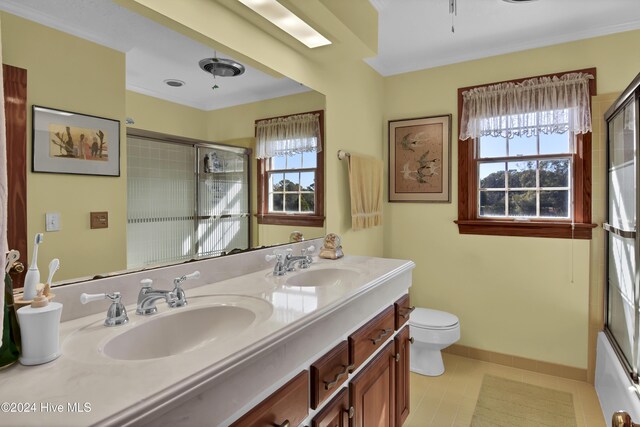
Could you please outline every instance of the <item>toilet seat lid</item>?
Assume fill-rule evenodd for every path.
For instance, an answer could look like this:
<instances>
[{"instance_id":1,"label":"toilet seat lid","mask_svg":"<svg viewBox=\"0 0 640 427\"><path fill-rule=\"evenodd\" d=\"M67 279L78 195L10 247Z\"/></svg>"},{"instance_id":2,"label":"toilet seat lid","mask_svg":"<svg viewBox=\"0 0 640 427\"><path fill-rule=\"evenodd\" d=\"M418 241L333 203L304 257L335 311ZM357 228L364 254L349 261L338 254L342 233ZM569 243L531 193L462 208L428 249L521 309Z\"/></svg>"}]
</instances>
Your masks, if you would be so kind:
<instances>
[{"instance_id":1,"label":"toilet seat lid","mask_svg":"<svg viewBox=\"0 0 640 427\"><path fill-rule=\"evenodd\" d=\"M410 324L419 327L434 329L445 329L455 327L459 322L458 317L450 313L442 311L423 308L417 308L411 313L410 320Z\"/></svg>"}]
</instances>

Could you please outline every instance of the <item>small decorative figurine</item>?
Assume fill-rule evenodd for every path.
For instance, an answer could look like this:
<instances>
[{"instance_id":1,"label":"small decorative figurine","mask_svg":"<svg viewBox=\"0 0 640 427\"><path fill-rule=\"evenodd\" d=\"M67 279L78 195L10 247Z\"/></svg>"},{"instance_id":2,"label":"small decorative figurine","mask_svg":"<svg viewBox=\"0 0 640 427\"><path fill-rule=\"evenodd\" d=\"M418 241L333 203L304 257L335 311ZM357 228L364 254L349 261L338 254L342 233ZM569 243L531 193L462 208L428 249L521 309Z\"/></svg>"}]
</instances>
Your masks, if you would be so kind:
<instances>
[{"instance_id":1,"label":"small decorative figurine","mask_svg":"<svg viewBox=\"0 0 640 427\"><path fill-rule=\"evenodd\" d=\"M304 241L304 237L302 232L298 231L294 231L290 233L289 240L290 243L296 243Z\"/></svg>"},{"instance_id":2,"label":"small decorative figurine","mask_svg":"<svg viewBox=\"0 0 640 427\"><path fill-rule=\"evenodd\" d=\"M342 249L340 237L334 233L328 233L325 238L323 246L319 254L319 257L327 259L338 259L344 256Z\"/></svg>"}]
</instances>

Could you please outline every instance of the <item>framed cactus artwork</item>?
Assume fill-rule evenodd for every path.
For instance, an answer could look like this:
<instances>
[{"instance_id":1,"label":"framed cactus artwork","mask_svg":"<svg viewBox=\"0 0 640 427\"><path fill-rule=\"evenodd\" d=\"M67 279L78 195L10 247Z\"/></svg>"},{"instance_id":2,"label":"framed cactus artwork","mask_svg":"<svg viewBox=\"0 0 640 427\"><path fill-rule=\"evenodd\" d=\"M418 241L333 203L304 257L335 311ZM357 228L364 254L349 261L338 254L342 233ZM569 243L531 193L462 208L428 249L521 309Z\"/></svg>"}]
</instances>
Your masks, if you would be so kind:
<instances>
[{"instance_id":1,"label":"framed cactus artwork","mask_svg":"<svg viewBox=\"0 0 640 427\"><path fill-rule=\"evenodd\" d=\"M54 109L35 105L32 109L32 172L109 176L120 177L120 122L115 120Z\"/></svg>"},{"instance_id":2,"label":"framed cactus artwork","mask_svg":"<svg viewBox=\"0 0 640 427\"><path fill-rule=\"evenodd\" d=\"M389 202L450 202L451 166L451 115L438 116L396 120L392 120L388 122L389 138Z\"/></svg>"}]
</instances>

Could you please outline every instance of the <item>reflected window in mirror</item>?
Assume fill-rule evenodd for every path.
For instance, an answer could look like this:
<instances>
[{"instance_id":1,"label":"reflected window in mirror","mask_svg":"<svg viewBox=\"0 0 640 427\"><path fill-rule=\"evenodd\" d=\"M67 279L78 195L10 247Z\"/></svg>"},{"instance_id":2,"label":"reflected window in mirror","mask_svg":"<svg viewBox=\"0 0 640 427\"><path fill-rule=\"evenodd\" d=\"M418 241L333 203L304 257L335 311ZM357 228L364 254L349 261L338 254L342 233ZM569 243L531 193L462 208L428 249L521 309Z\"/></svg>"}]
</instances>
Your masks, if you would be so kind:
<instances>
[{"instance_id":1,"label":"reflected window in mirror","mask_svg":"<svg viewBox=\"0 0 640 427\"><path fill-rule=\"evenodd\" d=\"M258 224L310 226L319 227L324 226L324 151L316 152L290 153L258 160ZM320 130L320 140L323 140L324 126L323 111L314 111L319 114Z\"/></svg>"}]
</instances>

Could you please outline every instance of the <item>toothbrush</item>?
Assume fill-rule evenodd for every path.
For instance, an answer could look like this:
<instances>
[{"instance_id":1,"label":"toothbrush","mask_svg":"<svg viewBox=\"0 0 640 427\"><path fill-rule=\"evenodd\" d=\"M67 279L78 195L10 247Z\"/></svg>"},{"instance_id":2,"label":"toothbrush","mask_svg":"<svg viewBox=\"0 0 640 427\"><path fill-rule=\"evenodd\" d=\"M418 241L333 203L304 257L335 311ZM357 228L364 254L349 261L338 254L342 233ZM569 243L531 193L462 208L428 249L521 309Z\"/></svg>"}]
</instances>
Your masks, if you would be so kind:
<instances>
[{"instance_id":1,"label":"toothbrush","mask_svg":"<svg viewBox=\"0 0 640 427\"><path fill-rule=\"evenodd\" d=\"M34 246L32 260L31 264L28 270L25 278L23 296L23 300L26 301L32 300L36 295L36 286L40 281L40 274L37 265L37 258L38 248L39 244L43 242L43 233L36 233L34 240Z\"/></svg>"},{"instance_id":2,"label":"toothbrush","mask_svg":"<svg viewBox=\"0 0 640 427\"><path fill-rule=\"evenodd\" d=\"M51 286L53 277L55 273L59 268L59 259L55 258L53 259L52 259L49 265L49 275L47 280L45 284Z\"/></svg>"}]
</instances>

